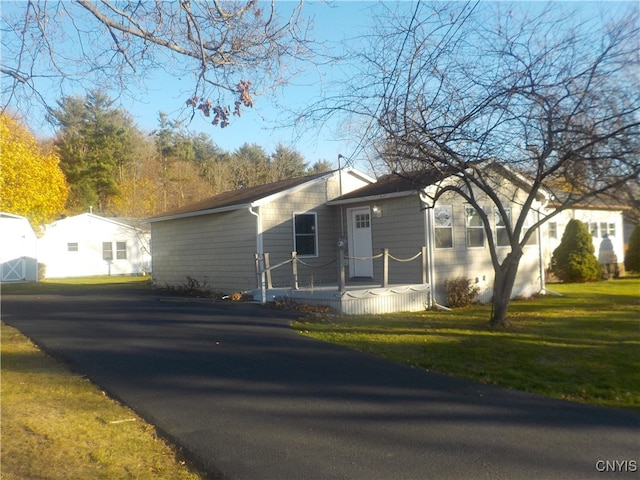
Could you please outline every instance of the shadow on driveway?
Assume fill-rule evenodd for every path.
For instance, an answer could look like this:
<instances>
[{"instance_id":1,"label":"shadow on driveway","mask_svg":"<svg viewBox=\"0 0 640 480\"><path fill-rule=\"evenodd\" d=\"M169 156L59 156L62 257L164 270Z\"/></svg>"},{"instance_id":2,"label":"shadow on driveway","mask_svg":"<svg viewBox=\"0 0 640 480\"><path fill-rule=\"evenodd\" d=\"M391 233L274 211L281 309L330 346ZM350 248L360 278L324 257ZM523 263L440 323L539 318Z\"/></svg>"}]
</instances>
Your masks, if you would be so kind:
<instances>
[{"instance_id":1,"label":"shadow on driveway","mask_svg":"<svg viewBox=\"0 0 640 480\"><path fill-rule=\"evenodd\" d=\"M600 461L624 461L640 463L639 416L631 413L576 404L469 382L390 363L361 353L300 336L289 327L292 315L250 304L216 303L210 300L175 297L155 291L98 287L80 292L66 291L51 295L5 295L2 299L3 321L26 334L48 352L63 359L158 428L215 478L254 479L322 479L529 478L603 478ZM615 473L615 478L638 478L638 470Z\"/></svg>"}]
</instances>

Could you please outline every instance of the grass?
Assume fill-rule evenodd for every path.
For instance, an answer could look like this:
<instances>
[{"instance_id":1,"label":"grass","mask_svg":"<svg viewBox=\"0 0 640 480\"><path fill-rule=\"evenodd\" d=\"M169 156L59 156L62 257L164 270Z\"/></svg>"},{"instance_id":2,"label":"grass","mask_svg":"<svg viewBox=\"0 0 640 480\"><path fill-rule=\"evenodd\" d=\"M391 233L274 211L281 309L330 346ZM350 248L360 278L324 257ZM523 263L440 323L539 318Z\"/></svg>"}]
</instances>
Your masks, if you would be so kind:
<instances>
[{"instance_id":1,"label":"grass","mask_svg":"<svg viewBox=\"0 0 640 480\"><path fill-rule=\"evenodd\" d=\"M51 480L84 479L195 480L203 478L179 459L178 452L156 435L154 427L146 423L131 410L111 399L86 379L71 372L64 366L42 352L14 328L1 324L1 356L2 398L1 421L2 447L0 461L2 468L1 478L7 480L46 479ZM105 277L97 278L40 282L36 284L11 284L2 286L3 294L54 293L70 288L92 288L87 283L118 286L125 282L132 288L145 288L149 280L142 277Z\"/></svg>"},{"instance_id":2,"label":"grass","mask_svg":"<svg viewBox=\"0 0 640 480\"><path fill-rule=\"evenodd\" d=\"M202 478L178 459L174 450L155 434L155 430L129 409L109 398L85 378L75 375L63 366L37 349L27 338L11 327L1 323L2 357L2 449L1 454L2 478L7 480L38 479L56 480L77 479L171 479L194 480Z\"/></svg>"},{"instance_id":3,"label":"grass","mask_svg":"<svg viewBox=\"0 0 640 480\"><path fill-rule=\"evenodd\" d=\"M622 279L590 284L560 284L550 287L564 296L547 295L539 298L512 302L509 313L512 329L491 331L488 327L490 305L479 305L450 312L432 311L413 313L333 317L325 316L310 317L296 322L293 326L302 334L342 345L394 361L436 372L568 400L640 411L640 279Z\"/></svg>"},{"instance_id":4,"label":"grass","mask_svg":"<svg viewBox=\"0 0 640 480\"><path fill-rule=\"evenodd\" d=\"M66 278L60 279L47 279L37 282L15 283L3 283L0 288L2 294L44 294L63 293L71 290L76 291L79 289L89 290L96 285L118 288L124 285L131 288L150 288L151 284L151 277L135 276L94 276L92 277Z\"/></svg>"}]
</instances>

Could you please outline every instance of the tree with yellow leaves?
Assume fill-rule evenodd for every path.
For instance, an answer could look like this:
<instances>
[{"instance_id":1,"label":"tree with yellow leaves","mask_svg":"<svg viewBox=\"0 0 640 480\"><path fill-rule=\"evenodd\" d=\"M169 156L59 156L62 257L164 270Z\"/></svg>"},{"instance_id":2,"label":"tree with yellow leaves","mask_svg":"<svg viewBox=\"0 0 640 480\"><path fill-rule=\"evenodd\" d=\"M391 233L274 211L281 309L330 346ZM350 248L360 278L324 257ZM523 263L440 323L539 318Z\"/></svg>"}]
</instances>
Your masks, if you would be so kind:
<instances>
[{"instance_id":1,"label":"tree with yellow leaves","mask_svg":"<svg viewBox=\"0 0 640 480\"><path fill-rule=\"evenodd\" d=\"M54 153L43 151L38 145L35 138L23 125L4 112L0 117L0 211L26 216L35 227L50 221L63 212L69 189L64 175L59 165L59 159Z\"/></svg>"}]
</instances>

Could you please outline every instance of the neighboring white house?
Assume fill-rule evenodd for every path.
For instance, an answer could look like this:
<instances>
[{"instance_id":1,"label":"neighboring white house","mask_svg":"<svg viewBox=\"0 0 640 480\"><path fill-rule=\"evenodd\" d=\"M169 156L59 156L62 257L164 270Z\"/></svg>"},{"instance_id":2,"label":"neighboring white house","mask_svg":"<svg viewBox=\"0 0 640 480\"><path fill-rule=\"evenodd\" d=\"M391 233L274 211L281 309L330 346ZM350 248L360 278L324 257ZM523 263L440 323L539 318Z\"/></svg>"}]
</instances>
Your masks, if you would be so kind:
<instances>
[{"instance_id":1,"label":"neighboring white house","mask_svg":"<svg viewBox=\"0 0 640 480\"><path fill-rule=\"evenodd\" d=\"M37 243L37 237L28 220L24 217L8 213L0 212L0 277L2 282L31 281L38 281Z\"/></svg>"},{"instance_id":2,"label":"neighboring white house","mask_svg":"<svg viewBox=\"0 0 640 480\"><path fill-rule=\"evenodd\" d=\"M623 207L599 203L588 206L579 206L561 212L547 222L545 227L547 240L544 251L545 265L549 267L553 251L557 248L561 241L566 226L570 220L574 219L584 222L591 235L596 257L601 259L605 256L605 252L612 248L618 263L621 269L624 261L624 240Z\"/></svg>"},{"instance_id":3,"label":"neighboring white house","mask_svg":"<svg viewBox=\"0 0 640 480\"><path fill-rule=\"evenodd\" d=\"M150 242L149 233L125 220L106 218L90 213L85 213L61 219L46 226L44 234L38 241L39 261L45 265L45 278L55 278L107 275L126 275L145 274L150 271Z\"/></svg>"}]
</instances>

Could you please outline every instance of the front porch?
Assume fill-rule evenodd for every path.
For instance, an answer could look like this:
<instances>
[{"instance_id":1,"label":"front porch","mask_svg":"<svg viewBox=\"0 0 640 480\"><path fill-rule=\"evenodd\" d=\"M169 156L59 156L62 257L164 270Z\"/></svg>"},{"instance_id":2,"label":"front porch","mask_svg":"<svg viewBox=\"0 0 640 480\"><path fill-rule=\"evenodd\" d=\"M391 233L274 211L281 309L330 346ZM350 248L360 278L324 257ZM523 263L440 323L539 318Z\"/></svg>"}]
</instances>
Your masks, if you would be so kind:
<instances>
[{"instance_id":1,"label":"front porch","mask_svg":"<svg viewBox=\"0 0 640 480\"><path fill-rule=\"evenodd\" d=\"M338 250L336 259L337 267L337 284L330 283L318 285L300 286L298 279L298 264L313 267L297 256L293 251L290 258L276 265L271 266L268 253L255 255L257 288L247 293L253 296L254 300L262 303L280 301L289 301L300 304L329 306L337 312L350 315L363 314L377 314L410 311L414 312L424 310L432 304L431 286L427 280L427 248L423 246L414 256L405 259L395 258L386 247L381 253L367 258L346 256L344 241L338 243ZM389 266L390 260L403 263L419 260L421 264L420 274L416 280L421 277L421 283L414 283L410 280L402 283L389 284ZM377 282L372 278L347 278L346 272L349 261L356 262L366 260L378 260L382 261L382 282ZM291 286L274 288L271 277L271 271L289 265L291 269Z\"/></svg>"}]
</instances>

